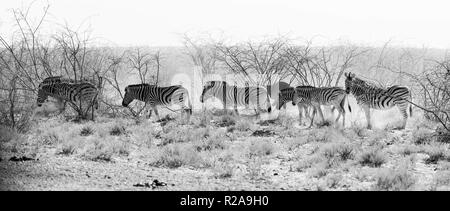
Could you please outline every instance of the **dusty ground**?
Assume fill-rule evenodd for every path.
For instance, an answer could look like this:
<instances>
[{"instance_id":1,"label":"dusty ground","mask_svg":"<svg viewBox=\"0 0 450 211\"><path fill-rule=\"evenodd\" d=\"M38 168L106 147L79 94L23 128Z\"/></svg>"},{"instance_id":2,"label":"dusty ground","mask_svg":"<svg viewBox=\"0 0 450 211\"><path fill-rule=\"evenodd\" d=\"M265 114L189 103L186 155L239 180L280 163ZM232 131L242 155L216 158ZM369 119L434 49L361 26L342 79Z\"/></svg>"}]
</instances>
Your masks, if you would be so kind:
<instances>
[{"instance_id":1,"label":"dusty ground","mask_svg":"<svg viewBox=\"0 0 450 211\"><path fill-rule=\"evenodd\" d=\"M319 125L311 129L298 125L295 108L272 115L279 117L272 121L265 121L248 116L237 117L209 112L205 114L194 114L190 124L184 124L178 119L162 123L145 120L99 118L96 122L75 123L66 121L60 117L50 118L35 124L27 134L17 134L4 128L1 132L0 190L6 190L450 190L450 155L449 141L436 139L431 135L437 125L424 120L419 113L409 121L406 129L401 131L391 129L399 118L395 110L375 113L373 130L364 129L365 121L360 111L350 114L345 129L338 125ZM31 158L26 161L10 161L13 156L17 158Z\"/></svg>"}]
</instances>

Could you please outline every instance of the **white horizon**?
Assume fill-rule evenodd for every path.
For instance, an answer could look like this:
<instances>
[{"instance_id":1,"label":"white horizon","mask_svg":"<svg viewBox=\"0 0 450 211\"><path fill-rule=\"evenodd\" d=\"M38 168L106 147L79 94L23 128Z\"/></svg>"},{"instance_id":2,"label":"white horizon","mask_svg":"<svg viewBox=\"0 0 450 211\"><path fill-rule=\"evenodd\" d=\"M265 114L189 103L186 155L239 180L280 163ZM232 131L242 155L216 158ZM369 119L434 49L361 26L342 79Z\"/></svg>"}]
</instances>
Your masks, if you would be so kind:
<instances>
[{"instance_id":1,"label":"white horizon","mask_svg":"<svg viewBox=\"0 0 450 211\"><path fill-rule=\"evenodd\" d=\"M313 45L330 45L342 43L376 47L382 46L387 42L394 46L424 48L450 49L450 15L446 14L450 2L441 0L413 1L400 0L391 2L387 0L373 1L341 0L297 1L293 0L263 1L251 0L243 1L195 0L141 1L137 0L119 1L109 1L105 0L93 1L81 0L77 1L63 0L34 1L28 0L3 0L0 12L0 36L10 37L14 28L14 19L11 8L26 8L33 1L33 5L29 17L39 17L42 13L42 6L50 4L49 15L42 27L50 34L56 30L56 23L67 23L70 27L90 31L92 37L117 46L149 46L172 47L183 46L181 34L187 33L195 36L205 33L221 36L239 42L280 35L305 40L314 40Z\"/></svg>"}]
</instances>

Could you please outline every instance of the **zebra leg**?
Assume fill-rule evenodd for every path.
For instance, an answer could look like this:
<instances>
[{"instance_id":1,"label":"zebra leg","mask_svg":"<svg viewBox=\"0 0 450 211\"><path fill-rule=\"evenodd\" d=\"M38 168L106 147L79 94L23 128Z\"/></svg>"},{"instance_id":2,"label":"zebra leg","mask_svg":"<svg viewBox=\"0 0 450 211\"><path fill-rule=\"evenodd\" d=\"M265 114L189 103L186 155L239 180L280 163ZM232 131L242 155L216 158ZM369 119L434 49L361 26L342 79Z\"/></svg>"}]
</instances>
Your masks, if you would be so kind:
<instances>
[{"instance_id":1,"label":"zebra leg","mask_svg":"<svg viewBox=\"0 0 450 211\"><path fill-rule=\"evenodd\" d=\"M322 122L325 122L324 116L320 106L319 104L318 107L319 113L322 119Z\"/></svg>"},{"instance_id":2,"label":"zebra leg","mask_svg":"<svg viewBox=\"0 0 450 211\"><path fill-rule=\"evenodd\" d=\"M303 108L305 112L305 117L310 118L311 118L310 111L310 107L309 107L305 105Z\"/></svg>"},{"instance_id":3,"label":"zebra leg","mask_svg":"<svg viewBox=\"0 0 450 211\"><path fill-rule=\"evenodd\" d=\"M372 127L370 117L370 108L368 106L364 106L363 108L364 110L367 122L367 129L372 129Z\"/></svg>"},{"instance_id":4,"label":"zebra leg","mask_svg":"<svg viewBox=\"0 0 450 211\"><path fill-rule=\"evenodd\" d=\"M58 115L60 115L65 111L66 103L68 102L65 101L63 102L59 103L61 104L62 103L62 109L59 105L60 109L59 107L59 111Z\"/></svg>"},{"instance_id":5,"label":"zebra leg","mask_svg":"<svg viewBox=\"0 0 450 211\"><path fill-rule=\"evenodd\" d=\"M302 125L304 125L302 121L302 110L304 107L300 105L302 104L297 104L299 116L299 123L300 127Z\"/></svg>"},{"instance_id":6,"label":"zebra leg","mask_svg":"<svg viewBox=\"0 0 450 211\"><path fill-rule=\"evenodd\" d=\"M150 119L152 115L152 111L154 111L152 109L148 109L147 108L148 112L147 118Z\"/></svg>"},{"instance_id":7,"label":"zebra leg","mask_svg":"<svg viewBox=\"0 0 450 211\"><path fill-rule=\"evenodd\" d=\"M405 105L399 105L397 106L399 109L403 116L403 122L401 127L399 128L400 130L405 129L408 117L407 110L408 105L407 104Z\"/></svg>"},{"instance_id":8,"label":"zebra leg","mask_svg":"<svg viewBox=\"0 0 450 211\"><path fill-rule=\"evenodd\" d=\"M156 105L155 105L153 106L152 107L152 108L157 118L157 122L158 120L159 122L160 118L158 111L156 107Z\"/></svg>"},{"instance_id":9,"label":"zebra leg","mask_svg":"<svg viewBox=\"0 0 450 211\"><path fill-rule=\"evenodd\" d=\"M314 118L317 111L315 106L313 106L313 112L310 125L309 128L311 128L313 124Z\"/></svg>"},{"instance_id":10,"label":"zebra leg","mask_svg":"<svg viewBox=\"0 0 450 211\"><path fill-rule=\"evenodd\" d=\"M343 127L345 127L345 109L339 105L336 105L333 107L337 108L338 112L338 116L335 121L337 124L342 114L343 120Z\"/></svg>"}]
</instances>

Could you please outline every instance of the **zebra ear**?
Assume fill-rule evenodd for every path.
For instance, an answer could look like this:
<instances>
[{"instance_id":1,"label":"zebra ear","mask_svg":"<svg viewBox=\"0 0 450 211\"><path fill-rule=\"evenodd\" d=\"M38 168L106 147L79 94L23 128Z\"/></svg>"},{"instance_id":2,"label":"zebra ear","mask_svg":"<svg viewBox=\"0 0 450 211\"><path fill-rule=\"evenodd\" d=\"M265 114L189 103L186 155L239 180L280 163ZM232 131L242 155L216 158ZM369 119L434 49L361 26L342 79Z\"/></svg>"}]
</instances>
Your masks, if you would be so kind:
<instances>
[{"instance_id":1,"label":"zebra ear","mask_svg":"<svg viewBox=\"0 0 450 211\"><path fill-rule=\"evenodd\" d=\"M344 73L344 76L347 77L350 75L348 73Z\"/></svg>"},{"instance_id":2,"label":"zebra ear","mask_svg":"<svg viewBox=\"0 0 450 211\"><path fill-rule=\"evenodd\" d=\"M355 76L355 74L354 73L350 73L351 77L354 78Z\"/></svg>"}]
</instances>

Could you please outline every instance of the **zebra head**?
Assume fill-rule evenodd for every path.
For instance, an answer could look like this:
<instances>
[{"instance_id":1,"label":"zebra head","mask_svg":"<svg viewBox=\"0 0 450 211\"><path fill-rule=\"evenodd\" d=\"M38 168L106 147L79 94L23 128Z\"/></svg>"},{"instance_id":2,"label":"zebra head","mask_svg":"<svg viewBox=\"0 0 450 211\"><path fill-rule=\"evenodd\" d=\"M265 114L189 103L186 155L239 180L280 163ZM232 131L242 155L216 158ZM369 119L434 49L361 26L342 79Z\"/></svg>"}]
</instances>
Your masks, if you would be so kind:
<instances>
[{"instance_id":1,"label":"zebra head","mask_svg":"<svg viewBox=\"0 0 450 211\"><path fill-rule=\"evenodd\" d=\"M125 89L125 92L124 97L122 103L123 108L124 107L128 107L129 104L134 100L134 96L133 92L130 87L131 86L127 86Z\"/></svg>"},{"instance_id":2,"label":"zebra head","mask_svg":"<svg viewBox=\"0 0 450 211\"><path fill-rule=\"evenodd\" d=\"M344 74L346 78L345 83L345 90L347 94L351 94L349 93L353 91L352 90L356 81L355 79L358 79L354 76L356 75L353 73L352 73L349 72Z\"/></svg>"},{"instance_id":3,"label":"zebra head","mask_svg":"<svg viewBox=\"0 0 450 211\"><path fill-rule=\"evenodd\" d=\"M226 82L218 81L207 81L203 87L202 93L200 97L200 102L203 103L204 103L204 101L214 96L214 95L213 91L209 91L212 89L216 86L220 85L221 84L225 84L226 86Z\"/></svg>"},{"instance_id":4,"label":"zebra head","mask_svg":"<svg viewBox=\"0 0 450 211\"><path fill-rule=\"evenodd\" d=\"M43 103L47 100L48 96L48 93L44 90L45 86L43 87L41 87L38 92L37 102L37 106L40 107L41 107Z\"/></svg>"}]
</instances>

